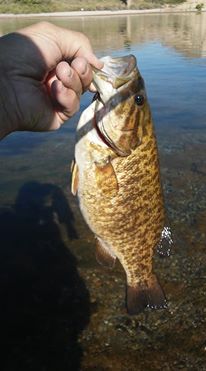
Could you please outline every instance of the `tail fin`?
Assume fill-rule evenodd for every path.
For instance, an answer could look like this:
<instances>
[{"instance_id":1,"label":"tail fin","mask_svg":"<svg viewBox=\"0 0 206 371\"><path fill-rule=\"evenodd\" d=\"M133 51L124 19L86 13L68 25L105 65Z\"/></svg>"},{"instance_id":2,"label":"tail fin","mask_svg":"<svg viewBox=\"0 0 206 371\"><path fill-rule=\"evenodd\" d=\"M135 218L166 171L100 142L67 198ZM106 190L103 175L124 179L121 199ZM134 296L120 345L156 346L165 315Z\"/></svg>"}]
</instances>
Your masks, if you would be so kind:
<instances>
[{"instance_id":1,"label":"tail fin","mask_svg":"<svg viewBox=\"0 0 206 371\"><path fill-rule=\"evenodd\" d=\"M155 275L152 275L149 280L143 283L140 282L138 286L133 287L128 285L126 292L126 300L127 310L128 314L133 315L138 314L143 311L146 307L153 309L162 309L167 308L167 304L165 296L163 291Z\"/></svg>"}]
</instances>

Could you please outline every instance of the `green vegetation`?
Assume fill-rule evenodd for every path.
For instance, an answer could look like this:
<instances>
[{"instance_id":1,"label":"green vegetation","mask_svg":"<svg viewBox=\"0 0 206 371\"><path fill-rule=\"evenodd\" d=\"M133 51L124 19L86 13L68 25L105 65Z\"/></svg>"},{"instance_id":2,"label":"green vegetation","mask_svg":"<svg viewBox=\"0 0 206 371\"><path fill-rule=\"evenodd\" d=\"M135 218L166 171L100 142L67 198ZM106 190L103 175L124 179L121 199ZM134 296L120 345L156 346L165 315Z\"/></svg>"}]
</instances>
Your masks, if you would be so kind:
<instances>
[{"instance_id":1,"label":"green vegetation","mask_svg":"<svg viewBox=\"0 0 206 371\"><path fill-rule=\"evenodd\" d=\"M142 9L155 8L160 7L167 4L174 4L180 3L185 1L183 0L87 0L23 0L0 0L0 13L28 13L51 12L56 12L82 10L110 10L125 9L129 8L134 9Z\"/></svg>"},{"instance_id":2,"label":"green vegetation","mask_svg":"<svg viewBox=\"0 0 206 371\"><path fill-rule=\"evenodd\" d=\"M198 3L195 8L196 8L197 11L200 12L203 10L204 6L204 4L202 3Z\"/></svg>"}]
</instances>

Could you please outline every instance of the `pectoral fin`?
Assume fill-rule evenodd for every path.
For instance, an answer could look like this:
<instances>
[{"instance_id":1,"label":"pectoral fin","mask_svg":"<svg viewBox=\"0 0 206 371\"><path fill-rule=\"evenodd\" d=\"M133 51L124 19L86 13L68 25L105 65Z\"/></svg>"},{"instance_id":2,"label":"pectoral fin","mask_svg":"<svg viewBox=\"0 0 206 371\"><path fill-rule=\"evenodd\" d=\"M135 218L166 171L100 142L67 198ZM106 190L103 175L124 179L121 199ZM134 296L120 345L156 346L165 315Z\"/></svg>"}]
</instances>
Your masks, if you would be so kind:
<instances>
[{"instance_id":1,"label":"pectoral fin","mask_svg":"<svg viewBox=\"0 0 206 371\"><path fill-rule=\"evenodd\" d=\"M78 167L75 161L73 161L71 167L72 176L71 183L71 191L74 196L77 194L79 178L78 173Z\"/></svg>"},{"instance_id":2,"label":"pectoral fin","mask_svg":"<svg viewBox=\"0 0 206 371\"><path fill-rule=\"evenodd\" d=\"M109 160L105 165L100 165L97 163L95 163L95 176L97 184L98 187L101 192L107 196L113 196L117 193L119 188L117 178L112 164Z\"/></svg>"},{"instance_id":3,"label":"pectoral fin","mask_svg":"<svg viewBox=\"0 0 206 371\"><path fill-rule=\"evenodd\" d=\"M108 268L112 268L111 269L114 267L116 258L105 244L99 239L97 239L96 250L96 258L99 264L100 264Z\"/></svg>"}]
</instances>

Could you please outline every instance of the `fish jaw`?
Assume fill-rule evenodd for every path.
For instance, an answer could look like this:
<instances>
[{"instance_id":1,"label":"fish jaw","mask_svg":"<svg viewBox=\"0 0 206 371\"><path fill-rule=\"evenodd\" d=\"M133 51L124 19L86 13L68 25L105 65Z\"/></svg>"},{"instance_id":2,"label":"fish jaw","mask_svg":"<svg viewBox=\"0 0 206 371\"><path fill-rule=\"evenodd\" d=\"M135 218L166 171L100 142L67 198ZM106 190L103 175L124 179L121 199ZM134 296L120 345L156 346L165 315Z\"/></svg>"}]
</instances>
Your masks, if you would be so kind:
<instances>
[{"instance_id":1,"label":"fish jaw","mask_svg":"<svg viewBox=\"0 0 206 371\"><path fill-rule=\"evenodd\" d=\"M137 69L136 66L136 58L132 55L128 55L130 56L126 56L114 58L107 56L100 59L104 63L104 67L100 70L93 68L93 82L96 88L100 95L102 101L105 105L108 100L116 95L118 91L117 89L123 86L133 79Z\"/></svg>"},{"instance_id":2,"label":"fish jaw","mask_svg":"<svg viewBox=\"0 0 206 371\"><path fill-rule=\"evenodd\" d=\"M136 70L136 58L132 55L128 55L126 56L113 58L109 56L107 56L100 59L104 63L104 67L100 70L94 69L93 78L94 83L96 86L98 91L104 96L105 92L104 90L107 85L107 89L109 89L108 82L113 89L117 89L124 85L133 78L134 71ZM112 88L110 91L112 92Z\"/></svg>"},{"instance_id":3,"label":"fish jaw","mask_svg":"<svg viewBox=\"0 0 206 371\"><path fill-rule=\"evenodd\" d=\"M136 61L135 56L131 55L126 57L116 58L107 57L101 60L105 61L103 70L94 70L94 80L99 96L97 96L95 110L95 122L97 130L105 140L106 143L120 156L127 156L140 144L142 128L144 125L144 115L145 111L149 111L149 106L148 104L143 80L136 66ZM142 104L136 104L136 96L142 97Z\"/></svg>"}]
</instances>

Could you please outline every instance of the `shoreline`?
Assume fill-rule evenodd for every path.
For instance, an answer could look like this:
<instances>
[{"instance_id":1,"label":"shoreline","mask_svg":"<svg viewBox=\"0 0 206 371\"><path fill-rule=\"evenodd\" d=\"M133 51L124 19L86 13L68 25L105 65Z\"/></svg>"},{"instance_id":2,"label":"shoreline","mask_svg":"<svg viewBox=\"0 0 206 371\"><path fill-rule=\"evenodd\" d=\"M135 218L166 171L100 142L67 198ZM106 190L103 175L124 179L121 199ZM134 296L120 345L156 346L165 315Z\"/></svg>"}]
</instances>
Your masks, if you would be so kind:
<instances>
[{"instance_id":1,"label":"shoreline","mask_svg":"<svg viewBox=\"0 0 206 371\"><path fill-rule=\"evenodd\" d=\"M67 11L63 12L33 13L21 13L17 14L11 13L0 13L0 18L24 18L57 17L84 17L103 16L107 16L134 15L143 14L166 13L172 13L193 12L197 12L197 10L193 8L186 7L182 8L177 7L179 6L169 7L166 6L162 8L147 9L139 10L141 9L133 10L113 10L97 11L99 10L91 11Z\"/></svg>"}]
</instances>

